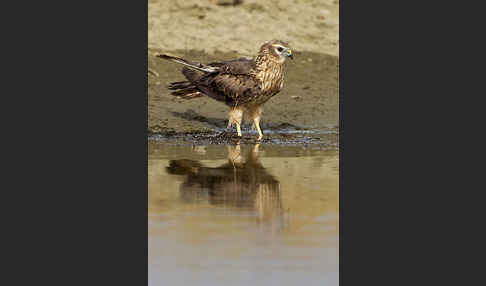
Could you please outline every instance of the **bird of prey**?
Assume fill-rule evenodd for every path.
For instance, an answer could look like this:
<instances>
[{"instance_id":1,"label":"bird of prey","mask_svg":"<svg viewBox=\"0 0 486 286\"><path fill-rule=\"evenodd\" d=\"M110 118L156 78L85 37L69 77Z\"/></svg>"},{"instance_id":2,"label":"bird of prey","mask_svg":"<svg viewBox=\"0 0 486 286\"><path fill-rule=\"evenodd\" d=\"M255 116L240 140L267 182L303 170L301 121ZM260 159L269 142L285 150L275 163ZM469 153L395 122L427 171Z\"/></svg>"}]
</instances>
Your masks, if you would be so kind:
<instances>
[{"instance_id":1,"label":"bird of prey","mask_svg":"<svg viewBox=\"0 0 486 286\"><path fill-rule=\"evenodd\" d=\"M183 59L163 54L157 56L164 59L184 65L182 72L187 80L169 83L168 89L174 90L173 95L188 99L199 97L205 95L224 103L230 107L229 115L228 128L236 125L238 136L242 137L241 130L241 125L244 111L248 118L253 121L259 135L258 140L262 140L263 134L259 125L263 109L263 104L280 92L283 86L284 78L284 72L283 65L287 57L294 58L288 43L280 40L271 40L262 45L257 56L253 58L243 58L206 64L187 61Z\"/></svg>"}]
</instances>

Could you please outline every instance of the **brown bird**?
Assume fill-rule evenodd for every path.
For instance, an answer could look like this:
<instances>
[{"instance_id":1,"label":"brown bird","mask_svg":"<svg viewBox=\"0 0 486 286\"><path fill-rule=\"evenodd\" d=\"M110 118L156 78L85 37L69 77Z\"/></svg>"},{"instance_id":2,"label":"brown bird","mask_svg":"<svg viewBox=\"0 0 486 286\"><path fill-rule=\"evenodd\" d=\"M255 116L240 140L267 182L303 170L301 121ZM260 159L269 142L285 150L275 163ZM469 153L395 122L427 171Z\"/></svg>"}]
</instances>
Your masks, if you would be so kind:
<instances>
[{"instance_id":1,"label":"brown bird","mask_svg":"<svg viewBox=\"0 0 486 286\"><path fill-rule=\"evenodd\" d=\"M263 44L255 58L241 58L227 61L215 62L204 65L200 63L187 61L183 59L163 54L157 56L184 65L182 72L188 81L173 82L169 84L168 89L174 90L173 95L188 99L196 98L205 95L222 102L230 107L228 128L236 124L238 136L242 137L241 130L241 123L245 111L248 118L252 120L259 134L258 140L262 139L263 135L259 124L263 110L263 104L280 92L283 86L284 78L283 65L287 57L294 58L287 42L276 40L272 40Z\"/></svg>"}]
</instances>

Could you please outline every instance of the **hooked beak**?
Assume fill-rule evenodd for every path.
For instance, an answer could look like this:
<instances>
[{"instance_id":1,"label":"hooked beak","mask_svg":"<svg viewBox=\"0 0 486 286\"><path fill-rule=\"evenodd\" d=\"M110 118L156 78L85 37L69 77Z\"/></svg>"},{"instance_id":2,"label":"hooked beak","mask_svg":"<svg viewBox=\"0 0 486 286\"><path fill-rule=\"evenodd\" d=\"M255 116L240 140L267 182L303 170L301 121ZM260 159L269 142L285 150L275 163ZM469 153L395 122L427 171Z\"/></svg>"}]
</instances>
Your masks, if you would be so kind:
<instances>
[{"instance_id":1,"label":"hooked beak","mask_svg":"<svg viewBox=\"0 0 486 286\"><path fill-rule=\"evenodd\" d=\"M291 49L287 49L286 52L288 57L293 60L293 55Z\"/></svg>"}]
</instances>

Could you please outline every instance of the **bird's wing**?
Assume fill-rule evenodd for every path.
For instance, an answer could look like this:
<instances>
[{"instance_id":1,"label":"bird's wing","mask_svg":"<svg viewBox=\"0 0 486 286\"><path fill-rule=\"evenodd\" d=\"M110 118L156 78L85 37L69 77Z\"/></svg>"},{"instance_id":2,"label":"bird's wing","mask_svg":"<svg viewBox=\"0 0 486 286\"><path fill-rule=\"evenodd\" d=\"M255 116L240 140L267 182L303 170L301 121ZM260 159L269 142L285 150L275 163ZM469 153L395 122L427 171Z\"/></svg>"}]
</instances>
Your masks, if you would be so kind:
<instances>
[{"instance_id":1,"label":"bird's wing","mask_svg":"<svg viewBox=\"0 0 486 286\"><path fill-rule=\"evenodd\" d=\"M195 86L209 96L217 100L226 102L235 105L242 104L257 96L259 92L259 82L252 74L256 65L252 58L241 58L233 60L217 62L213 62L206 65L200 63L192 62L176 57L162 54L156 56L185 66L182 71L191 84ZM204 73L201 75L197 74L194 70Z\"/></svg>"},{"instance_id":2,"label":"bird's wing","mask_svg":"<svg viewBox=\"0 0 486 286\"><path fill-rule=\"evenodd\" d=\"M208 66L218 68L218 72L222 74L243 75L249 75L252 70L256 67L254 60L252 58L244 57L238 59L226 61L209 63Z\"/></svg>"},{"instance_id":3,"label":"bird's wing","mask_svg":"<svg viewBox=\"0 0 486 286\"><path fill-rule=\"evenodd\" d=\"M214 74L209 74L205 76L198 82L197 87L209 96L215 99L236 105L243 104L258 96L259 92L260 92L258 80L251 75L245 74L216 73Z\"/></svg>"},{"instance_id":4,"label":"bird's wing","mask_svg":"<svg viewBox=\"0 0 486 286\"><path fill-rule=\"evenodd\" d=\"M255 64L252 58L241 58L240 59L218 62L209 63L207 66L218 69L217 71L205 75L200 78L197 85L205 93L211 97L218 100L227 102L236 105L245 103L257 96L260 90L259 87L260 85L258 80L252 75L252 70L254 72Z\"/></svg>"}]
</instances>

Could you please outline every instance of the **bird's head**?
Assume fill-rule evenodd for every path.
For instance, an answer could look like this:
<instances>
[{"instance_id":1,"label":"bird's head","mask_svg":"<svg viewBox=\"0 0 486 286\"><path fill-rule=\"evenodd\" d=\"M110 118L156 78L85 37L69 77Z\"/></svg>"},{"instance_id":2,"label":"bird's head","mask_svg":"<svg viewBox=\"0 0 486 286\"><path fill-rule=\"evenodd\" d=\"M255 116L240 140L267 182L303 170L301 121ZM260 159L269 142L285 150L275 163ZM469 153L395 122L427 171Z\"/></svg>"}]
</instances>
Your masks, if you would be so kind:
<instances>
[{"instance_id":1,"label":"bird's head","mask_svg":"<svg viewBox=\"0 0 486 286\"><path fill-rule=\"evenodd\" d=\"M287 57L289 57L293 60L293 56L292 51L289 46L288 43L280 40L272 40L263 44L260 49L260 53L264 53L268 55L277 61L281 63L285 61Z\"/></svg>"}]
</instances>

